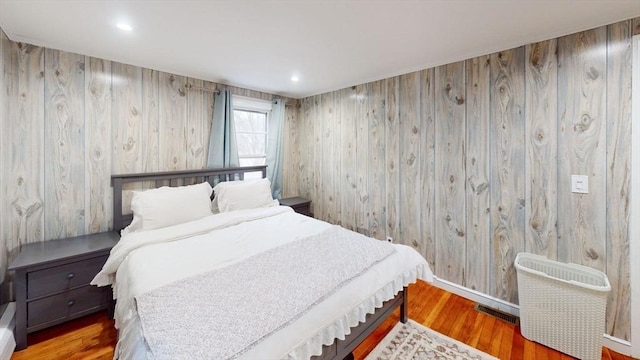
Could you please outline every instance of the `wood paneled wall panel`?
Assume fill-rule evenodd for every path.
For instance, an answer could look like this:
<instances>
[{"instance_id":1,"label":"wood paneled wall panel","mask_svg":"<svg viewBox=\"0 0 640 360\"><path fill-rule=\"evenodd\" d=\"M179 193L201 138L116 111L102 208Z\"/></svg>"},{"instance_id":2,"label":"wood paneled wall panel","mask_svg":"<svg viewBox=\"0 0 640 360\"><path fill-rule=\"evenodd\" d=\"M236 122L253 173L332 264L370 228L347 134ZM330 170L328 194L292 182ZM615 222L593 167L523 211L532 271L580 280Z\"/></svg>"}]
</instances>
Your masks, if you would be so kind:
<instances>
[{"instance_id":1,"label":"wood paneled wall panel","mask_svg":"<svg viewBox=\"0 0 640 360\"><path fill-rule=\"evenodd\" d=\"M466 243L465 178L465 135L466 131L465 110L465 62L456 63L442 66L435 68L435 97L434 101L436 110L435 131L435 170L436 196L435 200L436 218L435 228L436 236L435 272L443 279L459 284L465 284Z\"/></svg>"},{"instance_id":2,"label":"wood paneled wall panel","mask_svg":"<svg viewBox=\"0 0 640 360\"><path fill-rule=\"evenodd\" d=\"M526 202L526 251L532 253L546 256L551 259L557 259L557 174L557 130L558 126L557 115L557 39L546 41L526 46L526 145L527 161L525 180L527 185Z\"/></svg>"},{"instance_id":3,"label":"wood paneled wall panel","mask_svg":"<svg viewBox=\"0 0 640 360\"><path fill-rule=\"evenodd\" d=\"M142 172L151 172L160 170L159 147L160 120L159 111L159 71L148 69L142 69L141 87L142 95L142 131L143 141L141 142L142 168Z\"/></svg>"},{"instance_id":4,"label":"wood paneled wall panel","mask_svg":"<svg viewBox=\"0 0 640 360\"><path fill-rule=\"evenodd\" d=\"M300 161L300 156L301 148L298 143L299 138L298 133L298 124L296 120L298 108L297 105L286 105L284 130L283 139L283 149L285 149L283 156L283 181L282 196L283 198L297 196L301 193L295 188L300 182L299 178L300 174L298 168Z\"/></svg>"},{"instance_id":5,"label":"wood paneled wall panel","mask_svg":"<svg viewBox=\"0 0 640 360\"><path fill-rule=\"evenodd\" d=\"M600 270L605 270L606 182L606 81L607 77L606 60L606 27L599 28L563 37L558 40L558 84L559 100L558 107L559 115L558 212L567 216L558 225L559 242L558 249L558 260L590 266ZM575 175L589 175L589 194L576 194L571 192L571 176Z\"/></svg>"},{"instance_id":6,"label":"wood paneled wall panel","mask_svg":"<svg viewBox=\"0 0 640 360\"><path fill-rule=\"evenodd\" d=\"M368 160L368 196L370 217L369 226L369 236L379 239L385 239L387 228L387 214L386 195L387 191L386 178L386 168L387 164L386 155L386 84L383 80L366 84L367 89L370 99L370 109L368 109L368 139L369 143ZM361 108L361 112L366 111Z\"/></svg>"},{"instance_id":7,"label":"wood paneled wall panel","mask_svg":"<svg viewBox=\"0 0 640 360\"><path fill-rule=\"evenodd\" d=\"M400 128L399 119L400 115L399 102L399 89L400 91L399 77L394 77L385 80L386 89L385 110L385 139L386 177L385 181L386 187L386 236L391 236L395 241L399 241L401 224L400 213L400 174L399 170L400 154Z\"/></svg>"},{"instance_id":8,"label":"wood paneled wall panel","mask_svg":"<svg viewBox=\"0 0 640 360\"><path fill-rule=\"evenodd\" d=\"M315 134L313 126L313 120L311 113L313 106L313 98L305 98L301 103L300 117L298 118L299 128L298 134L300 138L299 144L302 148L300 162L298 166L301 175L299 178L301 183L297 187L300 191L300 195L309 199L314 199L311 205L311 209L314 214L318 207L317 198L314 198L314 174L317 174L314 170L314 165L316 161L314 156Z\"/></svg>"},{"instance_id":9,"label":"wood paneled wall panel","mask_svg":"<svg viewBox=\"0 0 640 360\"><path fill-rule=\"evenodd\" d=\"M321 186L322 196L324 196L323 215L322 219L331 223L340 224L340 217L338 216L336 190L337 190L336 177L340 163L336 161L338 151L336 147L339 143L340 129L336 127L338 117L335 100L338 95L334 92L320 95L322 103L319 120L322 124L322 152L323 160L321 164L321 169L326 176L322 179Z\"/></svg>"},{"instance_id":10,"label":"wood paneled wall panel","mask_svg":"<svg viewBox=\"0 0 640 360\"><path fill-rule=\"evenodd\" d=\"M310 169L310 147L307 141L309 141L309 136L313 134L306 125L309 119L304 117L305 115L305 111L308 111L308 99L298 101L298 111L294 121L296 124L296 139L291 140L297 144L299 151L299 157L298 162L295 166L295 170L298 174L297 178L298 182L296 184L292 184L292 187L295 191L294 195L298 195L311 200L311 195L309 189L309 179L312 173ZM310 210L313 212L313 203Z\"/></svg>"},{"instance_id":11,"label":"wood paneled wall panel","mask_svg":"<svg viewBox=\"0 0 640 360\"><path fill-rule=\"evenodd\" d=\"M324 129L326 122L323 116L323 99L320 95L316 95L311 99L312 103L309 116L310 122L310 128L313 132L314 136L314 144L312 164L314 177L312 181L312 194L314 214L318 219L325 219L326 208L325 204L327 200L328 194L323 193L323 182L331 178L324 172L322 167L324 162L330 161L328 156L323 152L324 134Z\"/></svg>"},{"instance_id":12,"label":"wood paneled wall panel","mask_svg":"<svg viewBox=\"0 0 640 360\"><path fill-rule=\"evenodd\" d=\"M357 231L355 210L357 206L357 181L358 175L357 150L357 130L356 109L357 95L355 86L340 90L335 106L340 109L336 117L340 120L341 129L340 134L340 139L335 147L342 150L338 152L342 159L339 167L341 172L339 178L338 185L341 193L335 195L340 201L340 222L342 226L350 230Z\"/></svg>"},{"instance_id":13,"label":"wood paneled wall panel","mask_svg":"<svg viewBox=\"0 0 640 360\"><path fill-rule=\"evenodd\" d=\"M94 233L106 231L112 227L112 199L113 193L111 189L110 178L112 166L111 150L112 146L111 122L112 118L111 109L112 104L111 93L111 65L110 61L85 56L85 87L84 92L85 112L84 116L85 136L85 169L86 173L85 184L85 233Z\"/></svg>"},{"instance_id":14,"label":"wood paneled wall panel","mask_svg":"<svg viewBox=\"0 0 640 360\"><path fill-rule=\"evenodd\" d=\"M188 149L187 142L187 104L186 93L184 87L187 79L183 76L160 72L159 77L159 148L160 171L168 171L183 170L187 168L187 153Z\"/></svg>"},{"instance_id":15,"label":"wood paneled wall panel","mask_svg":"<svg viewBox=\"0 0 640 360\"><path fill-rule=\"evenodd\" d=\"M258 91L239 87L224 85L226 86L221 86L228 89L233 93L231 94L242 96L254 98L263 100L267 100L269 101L274 99L274 96L271 94Z\"/></svg>"},{"instance_id":16,"label":"wood paneled wall panel","mask_svg":"<svg viewBox=\"0 0 640 360\"><path fill-rule=\"evenodd\" d=\"M208 142L209 130L205 129L206 120L204 121L205 114L204 103L206 94L202 91L188 91L186 94L187 107L186 122L186 143L187 147L186 158L186 169L193 169L204 168L206 164L205 142ZM192 84L201 89L204 85L203 80L193 79L188 79L188 83Z\"/></svg>"},{"instance_id":17,"label":"wood paneled wall panel","mask_svg":"<svg viewBox=\"0 0 640 360\"><path fill-rule=\"evenodd\" d=\"M356 202L354 211L355 221L355 230L366 235L370 235L369 227L370 219L370 211L368 180L369 166L369 126L371 111L369 87L365 84L362 85L358 85L355 89L354 109L356 126L354 135L356 139L356 154L355 163L357 168L356 173Z\"/></svg>"},{"instance_id":18,"label":"wood paneled wall panel","mask_svg":"<svg viewBox=\"0 0 640 360\"><path fill-rule=\"evenodd\" d=\"M328 101L329 105L327 109L328 120L327 124L329 128L325 128L326 133L329 138L329 141L332 145L329 152L332 176L327 185L329 190L328 215L330 222L342 225L342 183L342 176L343 170L340 165L342 162L342 148L341 144L342 134L342 108L339 99L340 92L328 94ZM338 166L333 165L338 163Z\"/></svg>"},{"instance_id":19,"label":"wood paneled wall panel","mask_svg":"<svg viewBox=\"0 0 640 360\"><path fill-rule=\"evenodd\" d=\"M491 55L491 100L490 112L491 152L490 197L492 216L492 267L490 271L493 275L490 295L512 302L517 303L517 288L515 267L513 263L518 252L524 251L525 225L525 115L524 110L525 92L525 47L501 52Z\"/></svg>"},{"instance_id":20,"label":"wood paneled wall panel","mask_svg":"<svg viewBox=\"0 0 640 360\"><path fill-rule=\"evenodd\" d=\"M4 134L9 131L8 108L9 108L8 99L8 88L7 83L10 60L9 52L10 44L6 35L0 27L0 134ZM8 261L7 255L7 241L10 237L8 230L7 222L8 216L7 207L4 202L0 202L0 280L4 280ZM6 144L9 141L4 136L0 136L0 169L6 169ZM5 183L5 177L4 172L0 172L0 198L7 199L8 196L6 192L7 187ZM0 300L4 303L8 299L1 298Z\"/></svg>"},{"instance_id":21,"label":"wood paneled wall panel","mask_svg":"<svg viewBox=\"0 0 640 360\"><path fill-rule=\"evenodd\" d=\"M112 169L114 174L136 173L144 171L144 146L142 134L143 128L143 94L142 77L143 69L134 66L113 62L112 67L112 134L113 138Z\"/></svg>"},{"instance_id":22,"label":"wood paneled wall panel","mask_svg":"<svg viewBox=\"0 0 640 360\"><path fill-rule=\"evenodd\" d=\"M399 77L399 130L401 142L399 146L400 157L398 166L400 175L402 179L399 183L400 201L400 209L399 213L400 223L400 236L396 242L408 245L422 252L422 223L421 219L422 197L420 176L421 166L421 151L420 147L421 135L421 121L420 72L413 72Z\"/></svg>"},{"instance_id":23,"label":"wood paneled wall panel","mask_svg":"<svg viewBox=\"0 0 640 360\"><path fill-rule=\"evenodd\" d=\"M489 293L490 281L489 271L491 243L490 188L489 178L490 170L490 94L491 85L490 70L490 55L467 60L465 65L466 75L466 143L467 153L465 165L466 169L466 218L467 242L466 275L465 287L485 293Z\"/></svg>"},{"instance_id":24,"label":"wood paneled wall panel","mask_svg":"<svg viewBox=\"0 0 640 360\"><path fill-rule=\"evenodd\" d=\"M429 263L432 269L435 269L436 230L435 221L435 196L436 192L435 173L435 78L435 71L434 68L420 71L420 93L421 115L420 124L421 128L420 151L420 186L419 190L421 193L421 219L420 217L422 240L420 246L420 251Z\"/></svg>"},{"instance_id":25,"label":"wood paneled wall panel","mask_svg":"<svg viewBox=\"0 0 640 360\"><path fill-rule=\"evenodd\" d=\"M84 162L85 158L84 140L84 77L84 56L47 49L45 53L45 110L44 133L45 158L45 188L44 209L45 217L55 218L59 221L45 223L45 238L49 239L80 235L84 233L85 211L85 192L76 189L84 190L85 178Z\"/></svg>"},{"instance_id":26,"label":"wood paneled wall panel","mask_svg":"<svg viewBox=\"0 0 640 360\"><path fill-rule=\"evenodd\" d=\"M21 244L43 241L45 230L44 203L44 160L45 156L44 137L44 48L21 43L9 42L5 59L5 65L8 69L4 77L7 97L6 124L7 128L1 133L5 140L4 147L4 164L2 175L4 184L3 197L4 216L5 232L10 257L14 255Z\"/></svg>"},{"instance_id":27,"label":"wood paneled wall panel","mask_svg":"<svg viewBox=\"0 0 640 360\"><path fill-rule=\"evenodd\" d=\"M289 142L289 148L285 148L285 153L288 149L292 151L293 166L289 166L289 176L283 182L288 183L289 192L286 196L290 197L295 196L299 196L304 193L298 187L302 182L301 178L304 176L303 170L301 165L302 163L302 150L304 147L300 146L300 136L297 135L299 132L299 123L297 120L300 115L300 104L296 101L295 105L287 106L286 116L288 120L290 131L297 136L292 136Z\"/></svg>"},{"instance_id":28,"label":"wood paneled wall panel","mask_svg":"<svg viewBox=\"0 0 640 360\"><path fill-rule=\"evenodd\" d=\"M630 275L629 228L630 214L629 210L631 170L631 139L632 123L626 120L631 118L632 44L633 22L629 20L608 26L607 43L607 66L606 95L607 99L606 112L607 153L606 226L606 272L615 295L608 297L607 332L615 337L629 341L631 312L630 307Z\"/></svg>"}]
</instances>

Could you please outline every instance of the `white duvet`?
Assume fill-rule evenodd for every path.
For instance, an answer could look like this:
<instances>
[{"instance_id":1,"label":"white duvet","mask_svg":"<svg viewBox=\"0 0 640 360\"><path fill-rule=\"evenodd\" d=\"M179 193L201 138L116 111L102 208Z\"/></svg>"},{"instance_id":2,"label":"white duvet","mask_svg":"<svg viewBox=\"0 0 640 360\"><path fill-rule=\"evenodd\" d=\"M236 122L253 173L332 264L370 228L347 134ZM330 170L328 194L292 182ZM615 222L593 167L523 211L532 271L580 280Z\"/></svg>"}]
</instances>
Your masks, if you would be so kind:
<instances>
[{"instance_id":1,"label":"white duvet","mask_svg":"<svg viewBox=\"0 0 640 360\"><path fill-rule=\"evenodd\" d=\"M289 207L278 206L266 208L228 212L215 215L196 221L167 228L125 235L114 248L102 271L92 280L94 285L112 285L117 302L115 317L119 340L114 357L124 359L140 359L151 358L142 334L134 300L136 296L178 280L226 266L277 246L316 234L328 228L330 224L295 213ZM337 338L342 339L350 333L350 328L356 326L385 301L393 298L402 287L419 279L431 282L433 276L424 258L411 248L403 245L396 245L398 252L374 266L365 273L311 309L287 327L273 334L244 354L243 359L305 359L322 353L322 345L329 345ZM247 309L247 311L260 311L260 309Z\"/></svg>"}]
</instances>

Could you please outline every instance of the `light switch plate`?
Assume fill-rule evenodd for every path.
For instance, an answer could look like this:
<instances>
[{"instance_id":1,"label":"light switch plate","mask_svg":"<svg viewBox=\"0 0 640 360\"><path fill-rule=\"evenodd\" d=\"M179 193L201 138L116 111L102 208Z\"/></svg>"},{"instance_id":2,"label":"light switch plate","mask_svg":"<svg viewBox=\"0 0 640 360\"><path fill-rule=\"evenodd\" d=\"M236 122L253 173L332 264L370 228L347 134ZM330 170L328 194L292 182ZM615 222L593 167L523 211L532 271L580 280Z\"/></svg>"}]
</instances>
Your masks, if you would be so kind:
<instances>
[{"instance_id":1,"label":"light switch plate","mask_svg":"<svg viewBox=\"0 0 640 360\"><path fill-rule=\"evenodd\" d=\"M574 193L580 193L585 194L589 193L589 185L588 176L586 175L571 175L571 191Z\"/></svg>"}]
</instances>

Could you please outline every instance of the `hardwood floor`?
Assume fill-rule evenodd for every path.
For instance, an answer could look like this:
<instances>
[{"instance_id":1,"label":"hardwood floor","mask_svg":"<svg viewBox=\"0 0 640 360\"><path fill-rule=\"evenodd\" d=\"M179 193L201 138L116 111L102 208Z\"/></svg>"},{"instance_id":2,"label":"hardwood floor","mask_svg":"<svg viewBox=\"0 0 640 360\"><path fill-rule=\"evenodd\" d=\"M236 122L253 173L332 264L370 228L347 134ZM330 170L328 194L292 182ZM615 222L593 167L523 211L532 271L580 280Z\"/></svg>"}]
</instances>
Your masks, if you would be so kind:
<instances>
[{"instance_id":1,"label":"hardwood floor","mask_svg":"<svg viewBox=\"0 0 640 360\"><path fill-rule=\"evenodd\" d=\"M573 359L568 356L523 338L518 328L489 316L476 312L473 302L420 281L409 288L409 309L408 314L410 318L446 335L468 344L501 359L531 359L540 360ZM14 353L12 360L59 359L71 360L80 359L111 359L116 341L116 331L106 313L102 312L72 322L31 334L28 338L30 346L25 350ZM398 320L398 313L386 321L354 351L355 359L363 359L391 329ZM602 358L608 360L633 359L604 348Z\"/></svg>"},{"instance_id":2,"label":"hardwood floor","mask_svg":"<svg viewBox=\"0 0 640 360\"><path fill-rule=\"evenodd\" d=\"M490 316L477 312L474 308L475 303L469 300L422 282L409 287L409 302L408 317L432 329L501 359L551 360L560 359L574 359L569 356L526 339L521 335L519 327L514 326ZM373 349L398 321L398 315L394 314L393 318L386 321L354 351L355 359L361 359ZM608 360L633 359L603 347L602 358Z\"/></svg>"},{"instance_id":3,"label":"hardwood floor","mask_svg":"<svg viewBox=\"0 0 640 360\"><path fill-rule=\"evenodd\" d=\"M63 359L68 360L91 359L112 359L117 336L113 321L107 315L106 311L83 317L77 320L27 335L29 347L13 354L11 360Z\"/></svg>"}]
</instances>

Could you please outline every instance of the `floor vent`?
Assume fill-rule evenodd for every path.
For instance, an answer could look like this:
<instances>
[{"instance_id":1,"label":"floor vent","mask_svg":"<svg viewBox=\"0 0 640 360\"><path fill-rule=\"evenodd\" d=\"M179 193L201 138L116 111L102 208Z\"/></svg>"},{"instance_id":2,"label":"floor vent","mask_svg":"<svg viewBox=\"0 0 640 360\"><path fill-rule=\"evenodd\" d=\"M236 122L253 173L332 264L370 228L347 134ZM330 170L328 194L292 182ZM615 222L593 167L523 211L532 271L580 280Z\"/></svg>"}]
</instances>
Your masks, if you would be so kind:
<instances>
[{"instance_id":1,"label":"floor vent","mask_svg":"<svg viewBox=\"0 0 640 360\"><path fill-rule=\"evenodd\" d=\"M511 324L517 326L519 325L519 317L494 309L478 303L476 303L475 308L476 311L480 312Z\"/></svg>"}]
</instances>

